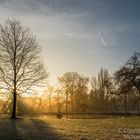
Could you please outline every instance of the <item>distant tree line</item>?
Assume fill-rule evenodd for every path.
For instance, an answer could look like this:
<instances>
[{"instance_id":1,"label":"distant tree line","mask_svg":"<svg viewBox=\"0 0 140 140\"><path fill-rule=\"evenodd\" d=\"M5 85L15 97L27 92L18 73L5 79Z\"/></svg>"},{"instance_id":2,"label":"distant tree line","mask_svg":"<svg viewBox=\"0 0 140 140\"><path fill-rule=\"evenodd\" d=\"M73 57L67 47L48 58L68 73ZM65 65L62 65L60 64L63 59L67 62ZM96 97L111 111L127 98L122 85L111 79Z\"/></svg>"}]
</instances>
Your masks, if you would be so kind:
<instances>
[{"instance_id":1,"label":"distant tree line","mask_svg":"<svg viewBox=\"0 0 140 140\"><path fill-rule=\"evenodd\" d=\"M139 52L135 52L131 58L118 70L111 76L108 71L107 69L100 68L102 69L99 72L97 77L93 76L90 80L89 78L79 74L75 72L71 72L65 73L62 77L58 78L59 82L60 82L62 94L66 97L63 99L65 102L65 111L73 113L96 112L108 113L111 112L117 113L121 112L128 113L128 112L133 113L139 113L140 111L140 54Z\"/></svg>"}]
</instances>

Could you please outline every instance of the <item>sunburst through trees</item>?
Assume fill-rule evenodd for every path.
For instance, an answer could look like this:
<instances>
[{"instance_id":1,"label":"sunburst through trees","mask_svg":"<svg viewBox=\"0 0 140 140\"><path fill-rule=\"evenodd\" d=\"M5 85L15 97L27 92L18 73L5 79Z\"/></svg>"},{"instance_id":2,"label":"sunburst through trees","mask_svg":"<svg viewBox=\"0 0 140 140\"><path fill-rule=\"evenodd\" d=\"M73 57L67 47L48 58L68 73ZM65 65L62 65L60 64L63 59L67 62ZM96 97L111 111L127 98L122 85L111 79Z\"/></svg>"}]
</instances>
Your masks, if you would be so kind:
<instances>
[{"instance_id":1,"label":"sunburst through trees","mask_svg":"<svg viewBox=\"0 0 140 140\"><path fill-rule=\"evenodd\" d=\"M46 72L41 61L39 56L40 52L40 47L38 44L36 39L32 34L29 29L29 28L22 26L22 25L19 20L12 19L8 19L5 24L4 26L0 25L0 84L0 88L7 92L12 98L12 118L16 118L16 112L17 96L28 91L31 91L31 88L35 88L34 87L39 85L47 76Z\"/></svg>"}]
</instances>

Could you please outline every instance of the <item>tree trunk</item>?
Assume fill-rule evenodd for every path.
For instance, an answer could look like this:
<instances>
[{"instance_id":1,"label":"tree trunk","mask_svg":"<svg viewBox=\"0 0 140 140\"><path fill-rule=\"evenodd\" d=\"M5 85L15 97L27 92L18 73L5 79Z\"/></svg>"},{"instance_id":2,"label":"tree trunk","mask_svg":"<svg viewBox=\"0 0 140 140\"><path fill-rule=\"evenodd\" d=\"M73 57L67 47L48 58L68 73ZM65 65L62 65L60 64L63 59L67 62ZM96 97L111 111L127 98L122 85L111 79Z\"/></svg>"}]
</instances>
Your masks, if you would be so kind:
<instances>
[{"instance_id":1,"label":"tree trunk","mask_svg":"<svg viewBox=\"0 0 140 140\"><path fill-rule=\"evenodd\" d=\"M49 98L49 112L51 113L52 112L51 103L51 95Z\"/></svg>"},{"instance_id":2,"label":"tree trunk","mask_svg":"<svg viewBox=\"0 0 140 140\"><path fill-rule=\"evenodd\" d=\"M74 103L73 94L71 98L72 100L71 99L71 104L72 110L71 110L73 114L74 112Z\"/></svg>"},{"instance_id":3,"label":"tree trunk","mask_svg":"<svg viewBox=\"0 0 140 140\"><path fill-rule=\"evenodd\" d=\"M60 113L60 108L59 97L59 93L57 93L57 105L58 113Z\"/></svg>"},{"instance_id":4,"label":"tree trunk","mask_svg":"<svg viewBox=\"0 0 140 140\"><path fill-rule=\"evenodd\" d=\"M67 116L68 110L68 94L66 94L66 118L68 118L68 114Z\"/></svg>"},{"instance_id":5,"label":"tree trunk","mask_svg":"<svg viewBox=\"0 0 140 140\"><path fill-rule=\"evenodd\" d=\"M108 112L108 92L107 90L106 102L106 112Z\"/></svg>"},{"instance_id":6,"label":"tree trunk","mask_svg":"<svg viewBox=\"0 0 140 140\"><path fill-rule=\"evenodd\" d=\"M138 100L138 113L140 113L140 91L139 89L139 93L138 97L139 95Z\"/></svg>"},{"instance_id":7,"label":"tree trunk","mask_svg":"<svg viewBox=\"0 0 140 140\"><path fill-rule=\"evenodd\" d=\"M124 104L125 114L127 114L128 108L127 95L128 94L125 95Z\"/></svg>"},{"instance_id":8,"label":"tree trunk","mask_svg":"<svg viewBox=\"0 0 140 140\"><path fill-rule=\"evenodd\" d=\"M138 98L138 113L140 113L140 100Z\"/></svg>"},{"instance_id":9,"label":"tree trunk","mask_svg":"<svg viewBox=\"0 0 140 140\"><path fill-rule=\"evenodd\" d=\"M13 96L13 103L12 114L11 118L14 119L16 119L16 108L17 98L16 91L14 91Z\"/></svg>"}]
</instances>

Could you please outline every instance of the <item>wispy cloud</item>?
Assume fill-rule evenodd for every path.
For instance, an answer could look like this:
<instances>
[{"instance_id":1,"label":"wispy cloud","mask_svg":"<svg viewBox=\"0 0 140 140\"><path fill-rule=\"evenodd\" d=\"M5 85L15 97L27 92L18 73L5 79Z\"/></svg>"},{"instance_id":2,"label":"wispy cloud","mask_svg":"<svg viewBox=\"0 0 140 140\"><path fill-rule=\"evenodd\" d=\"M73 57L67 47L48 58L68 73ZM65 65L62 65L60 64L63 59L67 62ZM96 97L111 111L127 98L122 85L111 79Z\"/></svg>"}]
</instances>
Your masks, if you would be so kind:
<instances>
[{"instance_id":1,"label":"wispy cloud","mask_svg":"<svg viewBox=\"0 0 140 140\"><path fill-rule=\"evenodd\" d=\"M98 33L98 34L101 40L101 42L105 45L103 46L108 46L106 42L103 37L103 36L99 30Z\"/></svg>"}]
</instances>

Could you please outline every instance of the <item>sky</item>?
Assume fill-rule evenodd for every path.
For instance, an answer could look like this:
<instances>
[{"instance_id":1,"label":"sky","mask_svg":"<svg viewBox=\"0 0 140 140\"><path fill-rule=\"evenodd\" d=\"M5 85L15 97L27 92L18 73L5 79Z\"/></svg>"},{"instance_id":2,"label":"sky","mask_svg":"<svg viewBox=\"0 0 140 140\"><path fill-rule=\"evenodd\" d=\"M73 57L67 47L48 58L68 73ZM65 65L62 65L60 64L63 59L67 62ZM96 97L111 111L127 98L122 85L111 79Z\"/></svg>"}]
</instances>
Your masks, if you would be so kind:
<instances>
[{"instance_id":1,"label":"sky","mask_svg":"<svg viewBox=\"0 0 140 140\"><path fill-rule=\"evenodd\" d=\"M107 68L110 73L112 74L117 70L132 56L135 51L140 51L140 1L138 0L0 0L0 24L4 24L5 20L11 17L13 17L21 21L22 25L29 27L35 36L36 36L39 43L42 47L42 58L43 62L49 73L49 80L52 84L56 83L58 77L62 76L66 72L72 72L74 71L89 77L96 76L101 67L103 68Z\"/></svg>"}]
</instances>

